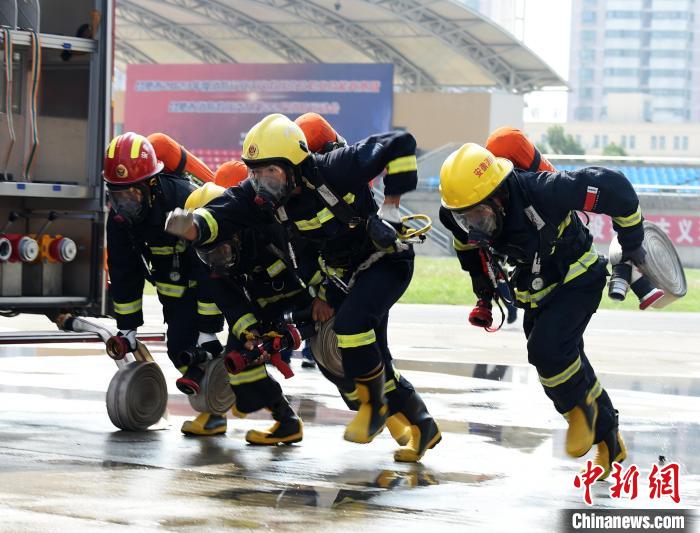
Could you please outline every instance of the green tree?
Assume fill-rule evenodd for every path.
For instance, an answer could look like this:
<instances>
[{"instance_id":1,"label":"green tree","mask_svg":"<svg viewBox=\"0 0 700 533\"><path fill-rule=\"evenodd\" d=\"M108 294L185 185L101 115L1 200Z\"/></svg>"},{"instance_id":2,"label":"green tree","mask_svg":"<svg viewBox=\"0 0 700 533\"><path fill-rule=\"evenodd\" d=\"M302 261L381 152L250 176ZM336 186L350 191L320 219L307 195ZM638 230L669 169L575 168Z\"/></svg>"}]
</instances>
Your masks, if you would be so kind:
<instances>
[{"instance_id":1,"label":"green tree","mask_svg":"<svg viewBox=\"0 0 700 533\"><path fill-rule=\"evenodd\" d=\"M602 151L602 155L607 156L626 156L628 155L624 148L618 145L614 143L607 144Z\"/></svg>"},{"instance_id":2,"label":"green tree","mask_svg":"<svg viewBox=\"0 0 700 533\"><path fill-rule=\"evenodd\" d=\"M546 135L550 153L569 155L585 155L585 149L575 139L572 135L566 133L563 127L559 125L549 127Z\"/></svg>"}]
</instances>

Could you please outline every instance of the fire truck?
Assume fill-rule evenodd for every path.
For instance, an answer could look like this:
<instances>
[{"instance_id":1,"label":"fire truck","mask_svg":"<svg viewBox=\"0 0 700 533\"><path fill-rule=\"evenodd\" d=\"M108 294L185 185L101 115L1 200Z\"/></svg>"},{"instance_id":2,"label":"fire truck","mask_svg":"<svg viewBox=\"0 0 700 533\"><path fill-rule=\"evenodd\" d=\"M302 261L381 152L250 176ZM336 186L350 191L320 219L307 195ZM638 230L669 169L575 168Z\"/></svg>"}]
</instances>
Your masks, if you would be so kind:
<instances>
[{"instance_id":1,"label":"fire truck","mask_svg":"<svg viewBox=\"0 0 700 533\"><path fill-rule=\"evenodd\" d=\"M101 172L104 149L111 135L111 89L113 69L114 0L1 0L0 5L0 44L3 54L0 81L0 316L14 316L20 313L46 314L59 328L51 332L27 331L0 334L0 344L59 342L106 342L108 354L116 360L118 369L107 390L106 404L109 417L117 427L127 430L143 430L163 422L166 413L167 389L164 376L141 341L135 354L119 353L109 342L116 339L114 329L86 318L109 315L105 261L105 192ZM139 336L140 340L164 340L163 334Z\"/></svg>"},{"instance_id":2,"label":"fire truck","mask_svg":"<svg viewBox=\"0 0 700 533\"><path fill-rule=\"evenodd\" d=\"M40 313L53 318L66 310L81 315L101 316L106 313L106 285L104 263L104 188L100 173L104 147L111 132L111 90L113 51L113 1L109 0L4 0L0 4L0 39L3 55L0 89L0 310L3 314Z\"/></svg>"}]
</instances>

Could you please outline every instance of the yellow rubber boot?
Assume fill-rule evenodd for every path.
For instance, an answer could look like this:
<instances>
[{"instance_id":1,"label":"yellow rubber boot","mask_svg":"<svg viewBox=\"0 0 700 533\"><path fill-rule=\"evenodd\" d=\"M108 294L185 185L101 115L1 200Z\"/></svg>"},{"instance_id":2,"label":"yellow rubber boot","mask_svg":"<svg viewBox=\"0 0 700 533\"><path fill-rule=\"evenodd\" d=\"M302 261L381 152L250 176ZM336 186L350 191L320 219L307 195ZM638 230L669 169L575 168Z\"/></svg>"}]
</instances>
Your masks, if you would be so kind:
<instances>
[{"instance_id":1,"label":"yellow rubber boot","mask_svg":"<svg viewBox=\"0 0 700 533\"><path fill-rule=\"evenodd\" d=\"M407 445L411 437L410 424L400 412L396 414L388 417L386 424L387 428L394 439L399 445L403 446Z\"/></svg>"},{"instance_id":2,"label":"yellow rubber boot","mask_svg":"<svg viewBox=\"0 0 700 533\"><path fill-rule=\"evenodd\" d=\"M381 363L373 372L363 377L355 378L355 384L360 404L356 417L347 425L344 435L344 439L356 443L369 443L383 430L386 424L388 409L384 395L384 367Z\"/></svg>"},{"instance_id":3,"label":"yellow rubber boot","mask_svg":"<svg viewBox=\"0 0 700 533\"><path fill-rule=\"evenodd\" d=\"M245 438L248 444L274 446L280 444L290 445L301 441L303 437L303 423L293 410L284 396L280 396L282 397L274 404L270 406L270 410L275 422L268 430L249 430L246 434Z\"/></svg>"},{"instance_id":4,"label":"yellow rubber boot","mask_svg":"<svg viewBox=\"0 0 700 533\"><path fill-rule=\"evenodd\" d=\"M248 413L246 413L239 411L236 404L234 402L234 404L231 408L231 412L234 417L242 419L246 418Z\"/></svg>"},{"instance_id":5,"label":"yellow rubber boot","mask_svg":"<svg viewBox=\"0 0 700 533\"><path fill-rule=\"evenodd\" d=\"M397 414L406 420L409 425L410 431L410 438L408 443L404 446L395 451L394 456L395 461L400 462L418 462L422 458L426 451L436 446L441 440L441 433L437 424L433 418L429 413L421 397L417 392L413 392L410 397L402 407L401 412Z\"/></svg>"},{"instance_id":6,"label":"yellow rubber boot","mask_svg":"<svg viewBox=\"0 0 700 533\"><path fill-rule=\"evenodd\" d=\"M184 422L181 429L182 433L187 435L206 436L216 435L225 433L227 429L227 421L225 416L208 413L201 413L193 420L189 420Z\"/></svg>"},{"instance_id":7,"label":"yellow rubber boot","mask_svg":"<svg viewBox=\"0 0 700 533\"><path fill-rule=\"evenodd\" d=\"M566 437L566 450L567 454L573 457L581 457L587 453L593 445L595 437L595 429L598 413L598 406L590 391L589 391L583 400L578 403L572 410L564 415L568 422L568 427Z\"/></svg>"},{"instance_id":8,"label":"yellow rubber boot","mask_svg":"<svg viewBox=\"0 0 700 533\"><path fill-rule=\"evenodd\" d=\"M615 425L611 431L597 444L596 454L594 460L594 464L604 467L604 473L599 478L599 480L606 479L610 474L613 462L622 463L627 457L627 450L623 439L618 429L617 418L617 412L615 412Z\"/></svg>"}]
</instances>

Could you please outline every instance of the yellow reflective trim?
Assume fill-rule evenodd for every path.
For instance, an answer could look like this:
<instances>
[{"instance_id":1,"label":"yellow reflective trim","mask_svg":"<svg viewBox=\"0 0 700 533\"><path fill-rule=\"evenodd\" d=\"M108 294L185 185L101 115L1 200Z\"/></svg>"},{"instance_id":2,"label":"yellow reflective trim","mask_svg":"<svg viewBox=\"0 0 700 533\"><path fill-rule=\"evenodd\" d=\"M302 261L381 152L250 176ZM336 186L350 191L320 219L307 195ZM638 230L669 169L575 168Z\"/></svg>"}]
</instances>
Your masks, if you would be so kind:
<instances>
[{"instance_id":1,"label":"yellow reflective trim","mask_svg":"<svg viewBox=\"0 0 700 533\"><path fill-rule=\"evenodd\" d=\"M593 244L590 249L570 265L565 277L562 283L567 283L578 277L587 271L590 266L597 262L598 258L598 252ZM537 307L537 303L541 300L560 284L555 283L533 294L528 291L523 291L515 290L515 295L517 300L524 303L529 304L533 307Z\"/></svg>"},{"instance_id":2,"label":"yellow reflective trim","mask_svg":"<svg viewBox=\"0 0 700 533\"><path fill-rule=\"evenodd\" d=\"M317 217L316 217L321 224L322 224L330 220L334 217L333 213L327 208L325 208L318 212Z\"/></svg>"},{"instance_id":3,"label":"yellow reflective trim","mask_svg":"<svg viewBox=\"0 0 700 533\"><path fill-rule=\"evenodd\" d=\"M282 260L277 260L271 265L266 269L268 274L271 278L276 276L286 269L286 266Z\"/></svg>"},{"instance_id":4,"label":"yellow reflective trim","mask_svg":"<svg viewBox=\"0 0 700 533\"><path fill-rule=\"evenodd\" d=\"M320 299L323 301L327 301L326 298L326 286L324 285L322 285L319 290L318 297Z\"/></svg>"},{"instance_id":5,"label":"yellow reflective trim","mask_svg":"<svg viewBox=\"0 0 700 533\"><path fill-rule=\"evenodd\" d=\"M309 231L321 228L321 224L316 217L313 219L307 220L293 221L300 231Z\"/></svg>"},{"instance_id":6,"label":"yellow reflective trim","mask_svg":"<svg viewBox=\"0 0 700 533\"><path fill-rule=\"evenodd\" d=\"M394 379L390 379L390 380L385 382L384 389L385 394L386 394L393 391L397 389L396 383Z\"/></svg>"},{"instance_id":7,"label":"yellow reflective trim","mask_svg":"<svg viewBox=\"0 0 700 533\"><path fill-rule=\"evenodd\" d=\"M464 243L460 241L455 237L453 237L453 246L456 251L464 251L474 249L478 248L476 247L478 246L467 243Z\"/></svg>"},{"instance_id":8,"label":"yellow reflective trim","mask_svg":"<svg viewBox=\"0 0 700 533\"><path fill-rule=\"evenodd\" d=\"M188 370L188 366L182 366L177 369L180 373L184 375L184 373Z\"/></svg>"},{"instance_id":9,"label":"yellow reflective trim","mask_svg":"<svg viewBox=\"0 0 700 533\"><path fill-rule=\"evenodd\" d=\"M321 270L317 270L307 284L312 286L320 284L323 280L323 274Z\"/></svg>"},{"instance_id":10,"label":"yellow reflective trim","mask_svg":"<svg viewBox=\"0 0 700 533\"><path fill-rule=\"evenodd\" d=\"M391 161L387 165L387 175L417 170L417 159L415 155L410 155L397 158Z\"/></svg>"},{"instance_id":11,"label":"yellow reflective trim","mask_svg":"<svg viewBox=\"0 0 700 533\"><path fill-rule=\"evenodd\" d=\"M129 302L122 303L114 302L114 312L122 315L135 313L142 310L142 298Z\"/></svg>"},{"instance_id":12,"label":"yellow reflective trim","mask_svg":"<svg viewBox=\"0 0 700 533\"><path fill-rule=\"evenodd\" d=\"M599 257L597 251L593 245L589 250L574 263L571 264L567 273L564 279L564 283L567 283L587 271L590 266L597 262Z\"/></svg>"},{"instance_id":13,"label":"yellow reflective trim","mask_svg":"<svg viewBox=\"0 0 700 533\"><path fill-rule=\"evenodd\" d=\"M591 389L589 393L592 397L593 400L597 399L602 393L603 389L601 384L598 379L592 388Z\"/></svg>"},{"instance_id":14,"label":"yellow reflective trim","mask_svg":"<svg viewBox=\"0 0 700 533\"><path fill-rule=\"evenodd\" d=\"M210 234L210 238L200 244L204 245L210 243L216 240L218 233L218 223L209 211L204 208L199 208L194 210L194 214L202 217L207 224Z\"/></svg>"},{"instance_id":15,"label":"yellow reflective trim","mask_svg":"<svg viewBox=\"0 0 700 533\"><path fill-rule=\"evenodd\" d=\"M530 293L529 291L523 291L515 290L516 297L520 302L531 304L534 308L538 302L547 295L559 285L558 283L554 283L543 289L534 293Z\"/></svg>"},{"instance_id":16,"label":"yellow reflective trim","mask_svg":"<svg viewBox=\"0 0 700 533\"><path fill-rule=\"evenodd\" d=\"M293 221L300 231L309 231L322 228L322 224L334 218L333 213L327 208L323 208L313 219ZM350 204L354 203L356 196L352 193L348 193L342 198L346 203Z\"/></svg>"},{"instance_id":17,"label":"yellow reflective trim","mask_svg":"<svg viewBox=\"0 0 700 533\"><path fill-rule=\"evenodd\" d=\"M641 209L639 205L636 210L632 215L626 216L613 217L614 222L621 227L630 227L641 223L642 219Z\"/></svg>"},{"instance_id":18,"label":"yellow reflective trim","mask_svg":"<svg viewBox=\"0 0 700 533\"><path fill-rule=\"evenodd\" d=\"M162 246L158 247L154 246L149 246L149 248L152 254L157 255L173 255L175 249L171 246Z\"/></svg>"},{"instance_id":19,"label":"yellow reflective trim","mask_svg":"<svg viewBox=\"0 0 700 533\"><path fill-rule=\"evenodd\" d=\"M570 212L568 217L558 226L558 230L557 237L561 237L561 236L566 228L571 224L573 214Z\"/></svg>"},{"instance_id":20,"label":"yellow reflective trim","mask_svg":"<svg viewBox=\"0 0 700 533\"><path fill-rule=\"evenodd\" d=\"M244 331L257 322L257 318L251 313L247 313L238 319L234 324L231 329L232 333L236 338L240 338Z\"/></svg>"},{"instance_id":21,"label":"yellow reflective trim","mask_svg":"<svg viewBox=\"0 0 700 533\"><path fill-rule=\"evenodd\" d=\"M359 396L357 391L356 389L351 392L342 392L341 390L341 394L347 398L347 399L356 401L359 400Z\"/></svg>"},{"instance_id":22,"label":"yellow reflective trim","mask_svg":"<svg viewBox=\"0 0 700 533\"><path fill-rule=\"evenodd\" d=\"M115 155L116 146L118 141L119 137L115 137L110 143L108 149L108 158L113 159Z\"/></svg>"},{"instance_id":23,"label":"yellow reflective trim","mask_svg":"<svg viewBox=\"0 0 700 533\"><path fill-rule=\"evenodd\" d=\"M177 285L159 282L156 282L156 288L158 293L170 297L179 298L183 296L187 288L183 285Z\"/></svg>"},{"instance_id":24,"label":"yellow reflective trim","mask_svg":"<svg viewBox=\"0 0 700 533\"><path fill-rule=\"evenodd\" d=\"M559 224L557 234L557 238L561 237L566 228L570 225L572 221L572 217L575 216L571 211L569 215L563 222ZM550 255L555 253L556 248L556 244L554 244L550 252Z\"/></svg>"},{"instance_id":25,"label":"yellow reflective trim","mask_svg":"<svg viewBox=\"0 0 700 533\"><path fill-rule=\"evenodd\" d=\"M300 231L310 231L316 229L320 229L323 223L331 220L334 216L331 211L325 208L317 213L316 217L308 220L293 221Z\"/></svg>"},{"instance_id":26,"label":"yellow reflective trim","mask_svg":"<svg viewBox=\"0 0 700 533\"><path fill-rule=\"evenodd\" d=\"M268 376L265 366L261 365L252 369L241 372L237 374L228 374L229 378L229 383L232 385L238 385L255 382L264 379Z\"/></svg>"},{"instance_id":27,"label":"yellow reflective trim","mask_svg":"<svg viewBox=\"0 0 700 533\"><path fill-rule=\"evenodd\" d=\"M135 141L132 143L130 155L131 159L137 159L139 156L141 147L144 140L144 137L140 135L136 135Z\"/></svg>"},{"instance_id":28,"label":"yellow reflective trim","mask_svg":"<svg viewBox=\"0 0 700 533\"><path fill-rule=\"evenodd\" d=\"M373 329L363 333L345 335L337 334L338 342L338 346L341 348L349 348L365 346L376 342L376 335Z\"/></svg>"},{"instance_id":29,"label":"yellow reflective trim","mask_svg":"<svg viewBox=\"0 0 700 533\"><path fill-rule=\"evenodd\" d=\"M218 315L222 313L216 304L207 302L197 301L197 306L198 314L211 316L212 315Z\"/></svg>"},{"instance_id":30,"label":"yellow reflective trim","mask_svg":"<svg viewBox=\"0 0 700 533\"><path fill-rule=\"evenodd\" d=\"M328 275L328 276L332 276L343 277L347 269L330 267L326 265L319 255L318 263L322 271Z\"/></svg>"},{"instance_id":31,"label":"yellow reflective trim","mask_svg":"<svg viewBox=\"0 0 700 533\"><path fill-rule=\"evenodd\" d=\"M540 381L544 387L552 388L562 384L572 378L581 367L581 360L579 355L572 364L563 371L556 375L549 378L539 376Z\"/></svg>"},{"instance_id":32,"label":"yellow reflective trim","mask_svg":"<svg viewBox=\"0 0 700 533\"><path fill-rule=\"evenodd\" d=\"M304 289L297 289L297 290L267 298L258 298L256 301L260 307L264 307L272 303L274 303L284 299L289 298L301 292Z\"/></svg>"},{"instance_id":33,"label":"yellow reflective trim","mask_svg":"<svg viewBox=\"0 0 700 533\"><path fill-rule=\"evenodd\" d=\"M189 280L188 282L188 286L189 288L193 288L197 287L197 281L195 280Z\"/></svg>"}]
</instances>

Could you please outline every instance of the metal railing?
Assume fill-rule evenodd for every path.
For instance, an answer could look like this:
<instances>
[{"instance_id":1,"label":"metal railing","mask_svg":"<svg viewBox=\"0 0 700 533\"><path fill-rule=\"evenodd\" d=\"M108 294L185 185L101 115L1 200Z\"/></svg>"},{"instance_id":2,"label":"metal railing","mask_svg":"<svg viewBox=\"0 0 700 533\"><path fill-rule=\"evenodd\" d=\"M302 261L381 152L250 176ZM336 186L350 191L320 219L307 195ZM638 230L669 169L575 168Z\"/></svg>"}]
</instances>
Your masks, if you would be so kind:
<instances>
[{"instance_id":1,"label":"metal railing","mask_svg":"<svg viewBox=\"0 0 700 533\"><path fill-rule=\"evenodd\" d=\"M587 166L594 165L614 167L626 166L648 168L688 167L697 169L698 174L685 182L669 184L663 183L633 183L634 188L641 193L647 192L657 194L680 195L700 195L700 158L694 157L661 157L578 155L544 154L547 159L555 165L566 165ZM445 157L458 145L451 143L426 153L418 158L419 181L417 190L428 191L437 190L439 183L439 169Z\"/></svg>"}]
</instances>

